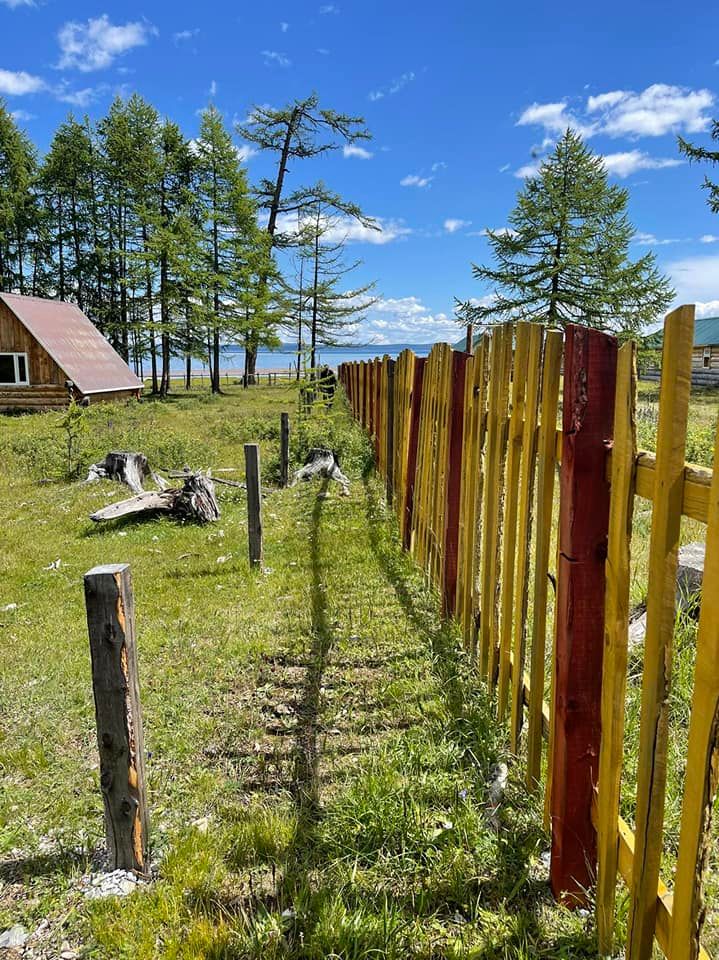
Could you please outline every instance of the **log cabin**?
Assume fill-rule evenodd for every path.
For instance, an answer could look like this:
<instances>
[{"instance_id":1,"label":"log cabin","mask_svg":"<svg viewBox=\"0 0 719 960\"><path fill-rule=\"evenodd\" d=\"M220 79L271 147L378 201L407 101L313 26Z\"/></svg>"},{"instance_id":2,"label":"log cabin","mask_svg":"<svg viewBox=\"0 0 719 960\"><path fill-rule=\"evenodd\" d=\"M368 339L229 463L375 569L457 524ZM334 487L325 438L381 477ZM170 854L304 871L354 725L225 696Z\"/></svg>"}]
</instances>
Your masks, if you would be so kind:
<instances>
[{"instance_id":1,"label":"log cabin","mask_svg":"<svg viewBox=\"0 0 719 960\"><path fill-rule=\"evenodd\" d=\"M78 307L71 303L0 292L0 411L63 409L73 397L78 402L91 403L139 398L143 387L143 383Z\"/></svg>"}]
</instances>

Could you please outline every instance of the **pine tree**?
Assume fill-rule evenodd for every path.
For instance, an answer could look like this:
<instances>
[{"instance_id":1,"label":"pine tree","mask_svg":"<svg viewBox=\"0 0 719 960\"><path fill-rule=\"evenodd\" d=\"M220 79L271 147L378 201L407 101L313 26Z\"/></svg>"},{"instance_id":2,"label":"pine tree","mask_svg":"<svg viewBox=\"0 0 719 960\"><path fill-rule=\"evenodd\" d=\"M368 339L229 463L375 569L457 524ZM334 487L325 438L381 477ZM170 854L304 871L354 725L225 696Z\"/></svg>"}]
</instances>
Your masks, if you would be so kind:
<instances>
[{"instance_id":1,"label":"pine tree","mask_svg":"<svg viewBox=\"0 0 719 960\"><path fill-rule=\"evenodd\" d=\"M706 161L713 166L719 163L719 151L714 151L704 147L698 147L691 144L679 136L678 140L680 152L686 156L692 162ZM715 183L705 176L703 187L709 192L708 203L712 212L719 213L719 184ZM712 123L711 137L712 141L719 141L719 121L715 120Z\"/></svg>"},{"instance_id":2,"label":"pine tree","mask_svg":"<svg viewBox=\"0 0 719 960\"><path fill-rule=\"evenodd\" d=\"M601 158L592 154L576 133L568 129L547 159L519 192L517 204L508 219L509 229L487 231L496 266L473 266L474 276L494 286L494 299L487 305L472 305L471 314L479 321L507 315L555 326L577 321L598 328L637 332L665 311L674 295L668 280L658 272L651 252L634 262L628 259L628 246L635 231L627 216L628 191L609 183Z\"/></svg>"}]
</instances>

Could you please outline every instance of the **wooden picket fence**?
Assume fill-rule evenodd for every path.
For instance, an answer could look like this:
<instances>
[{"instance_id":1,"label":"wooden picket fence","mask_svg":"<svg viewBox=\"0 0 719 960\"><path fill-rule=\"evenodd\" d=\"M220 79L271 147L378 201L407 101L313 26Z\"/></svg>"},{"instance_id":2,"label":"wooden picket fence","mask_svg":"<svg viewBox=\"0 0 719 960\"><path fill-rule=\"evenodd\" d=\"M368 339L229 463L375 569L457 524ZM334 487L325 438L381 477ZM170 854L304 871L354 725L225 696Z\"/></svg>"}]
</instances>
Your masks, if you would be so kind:
<instances>
[{"instance_id":1,"label":"wooden picket fence","mask_svg":"<svg viewBox=\"0 0 719 960\"><path fill-rule=\"evenodd\" d=\"M629 960L648 960L656 942L668 958L709 958L699 941L705 912L701 887L719 769L719 477L685 464L695 308L681 307L666 318L656 455L637 451L635 431L636 379L635 346L598 331L570 325L564 334L529 323L503 324L486 331L472 355L438 343L426 359L406 350L397 357L341 365L339 374L353 413L373 438L378 466L397 517L401 538L439 592L444 613L460 622L466 646L494 695L498 716L508 721L511 752L525 756L527 786L537 789L544 774L546 819L552 834L550 881L555 895L571 905L585 903L593 887L601 954L612 954L618 877L628 886L630 907L626 953ZM661 879L677 552L682 515L707 524L707 544L677 868L671 893ZM632 512L636 496L653 501L635 830L620 817L627 665ZM549 577L553 546L556 550L556 596ZM562 427L557 424L563 370ZM560 466L559 498L555 494L555 476Z\"/></svg>"}]
</instances>

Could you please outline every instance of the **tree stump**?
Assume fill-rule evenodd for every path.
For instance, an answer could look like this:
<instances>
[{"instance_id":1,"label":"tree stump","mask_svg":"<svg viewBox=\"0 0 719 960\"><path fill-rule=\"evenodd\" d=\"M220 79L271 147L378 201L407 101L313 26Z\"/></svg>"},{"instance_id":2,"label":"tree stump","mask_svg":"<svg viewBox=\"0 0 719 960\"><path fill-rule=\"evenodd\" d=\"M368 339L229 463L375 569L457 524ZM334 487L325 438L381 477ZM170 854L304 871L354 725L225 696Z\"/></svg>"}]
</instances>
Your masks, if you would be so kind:
<instances>
[{"instance_id":1,"label":"tree stump","mask_svg":"<svg viewBox=\"0 0 719 960\"><path fill-rule=\"evenodd\" d=\"M145 455L139 452L117 451L110 451L103 460L90 466L86 482L91 482L101 479L112 479L126 484L134 493L139 494L143 492L145 479L150 478L161 491L167 488L167 483L152 470Z\"/></svg>"},{"instance_id":2,"label":"tree stump","mask_svg":"<svg viewBox=\"0 0 719 960\"><path fill-rule=\"evenodd\" d=\"M165 513L183 521L191 521L203 524L220 518L220 508L215 496L214 484L211 478L201 472L189 473L183 474L183 486L179 488L168 488L164 490L143 492L132 498L112 504L92 514L89 518L96 522L117 519L121 517L143 513Z\"/></svg>"}]
</instances>

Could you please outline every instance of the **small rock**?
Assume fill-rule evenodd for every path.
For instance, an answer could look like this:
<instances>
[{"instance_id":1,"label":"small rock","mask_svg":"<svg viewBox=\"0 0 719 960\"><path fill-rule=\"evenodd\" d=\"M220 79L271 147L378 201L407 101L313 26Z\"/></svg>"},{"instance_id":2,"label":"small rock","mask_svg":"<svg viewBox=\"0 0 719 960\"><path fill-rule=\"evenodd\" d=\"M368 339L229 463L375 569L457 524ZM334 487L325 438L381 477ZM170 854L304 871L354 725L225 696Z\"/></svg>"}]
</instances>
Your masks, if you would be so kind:
<instances>
[{"instance_id":1,"label":"small rock","mask_svg":"<svg viewBox=\"0 0 719 960\"><path fill-rule=\"evenodd\" d=\"M5 931L0 936L0 949L18 948L24 946L28 938L28 934L26 930L22 925L17 924Z\"/></svg>"},{"instance_id":2,"label":"small rock","mask_svg":"<svg viewBox=\"0 0 719 960\"><path fill-rule=\"evenodd\" d=\"M208 832L210 824L210 818L206 816L197 819L192 822L192 826L201 834L205 834Z\"/></svg>"},{"instance_id":3,"label":"small rock","mask_svg":"<svg viewBox=\"0 0 719 960\"><path fill-rule=\"evenodd\" d=\"M91 899L100 899L115 896L121 897L133 892L141 885L141 881L132 872L121 870L117 870L106 873L94 874L81 878L80 884L86 898Z\"/></svg>"},{"instance_id":4,"label":"small rock","mask_svg":"<svg viewBox=\"0 0 719 960\"><path fill-rule=\"evenodd\" d=\"M628 644L630 649L643 643L646 634L647 622L647 615L646 610L641 609L632 614L628 628Z\"/></svg>"},{"instance_id":5,"label":"small rock","mask_svg":"<svg viewBox=\"0 0 719 960\"><path fill-rule=\"evenodd\" d=\"M701 592L703 578L706 546L704 542L693 542L680 547L678 554L677 581L677 606L681 609L690 612L698 611L697 594Z\"/></svg>"},{"instance_id":6,"label":"small rock","mask_svg":"<svg viewBox=\"0 0 719 960\"><path fill-rule=\"evenodd\" d=\"M0 612L10 612L15 610L19 607L17 603L10 603L0 608Z\"/></svg>"}]
</instances>

